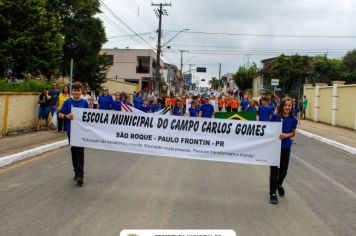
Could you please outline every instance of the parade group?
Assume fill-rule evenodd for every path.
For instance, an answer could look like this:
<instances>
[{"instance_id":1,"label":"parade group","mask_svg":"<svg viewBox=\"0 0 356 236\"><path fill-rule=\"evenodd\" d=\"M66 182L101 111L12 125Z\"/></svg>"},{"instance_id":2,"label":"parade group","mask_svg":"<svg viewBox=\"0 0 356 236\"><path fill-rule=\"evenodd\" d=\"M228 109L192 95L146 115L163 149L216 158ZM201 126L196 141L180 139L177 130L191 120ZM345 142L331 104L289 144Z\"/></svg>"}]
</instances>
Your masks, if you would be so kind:
<instances>
[{"instance_id":1,"label":"parade group","mask_svg":"<svg viewBox=\"0 0 356 236\"><path fill-rule=\"evenodd\" d=\"M45 121L47 126L49 113L51 113L53 117L57 117L59 132L67 131L69 143L71 143L71 122L74 118L72 111L72 107L81 108L122 111L130 107L130 111L154 113L164 110L175 116L186 116L208 118L213 118L215 110L228 112L251 111L256 111L257 115L259 121L268 122L281 122L282 126L282 130L279 139L281 140L280 161L279 166L270 166L269 185L269 202L276 205L278 202L277 191L280 197L285 197L285 190L282 185L287 173L290 158L290 154L299 118L305 118L305 113L308 101L305 96L299 107L296 99L285 96L281 98L272 93L262 97L257 101L249 98L248 94L242 95L242 99L239 99L235 96L218 96L216 101L216 96L203 95L178 97L173 95L159 97L154 95L143 98L141 92L133 94L133 100L123 92L116 92L113 97L109 92L108 88L104 87L101 96L98 91L93 94L88 93L88 88L77 82L72 84L72 91L70 96L69 89L66 85L61 92L53 85L51 90L44 88L38 100L39 107L38 118L37 131L40 130L41 121ZM84 147L79 147L70 145L74 174L73 180L81 187L84 183Z\"/></svg>"},{"instance_id":2,"label":"parade group","mask_svg":"<svg viewBox=\"0 0 356 236\"><path fill-rule=\"evenodd\" d=\"M251 99L248 94L237 96L237 94L211 95L206 94L193 96L193 95L176 96L172 94L168 96L143 96L142 92L134 92L133 95L129 95L124 92L115 92L113 96L109 94L109 88L103 87L101 95L98 90L94 93L89 92L88 88L83 86L81 98L87 102L89 108L96 109L122 111L124 106L129 106L146 113L155 113L164 110L169 114L177 116L185 116L196 117L213 118L216 111L223 112L256 111L257 115L259 121L270 121L280 102L280 98L273 93L263 96L258 100ZM57 85L53 84L50 90L46 88L43 89L38 101L39 106L38 119L36 130L39 131L42 123L46 123L45 129L49 130L50 123L49 114L57 118L56 126L59 132L66 132L66 123L55 114L61 109L63 104L70 96L68 86L64 86L62 90L57 89ZM306 97L301 100L293 99L293 115L299 120L305 118L305 111L308 104Z\"/></svg>"}]
</instances>

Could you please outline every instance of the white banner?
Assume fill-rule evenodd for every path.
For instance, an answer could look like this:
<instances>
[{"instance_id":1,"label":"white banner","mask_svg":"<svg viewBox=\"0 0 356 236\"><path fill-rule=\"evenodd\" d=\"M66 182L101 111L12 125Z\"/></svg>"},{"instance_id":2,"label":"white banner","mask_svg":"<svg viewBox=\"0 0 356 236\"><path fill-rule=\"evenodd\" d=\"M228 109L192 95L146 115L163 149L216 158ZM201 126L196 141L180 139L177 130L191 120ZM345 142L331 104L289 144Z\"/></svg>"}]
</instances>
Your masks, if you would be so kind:
<instances>
[{"instance_id":1,"label":"white banner","mask_svg":"<svg viewBox=\"0 0 356 236\"><path fill-rule=\"evenodd\" d=\"M281 122L265 122L247 121L171 116L158 116L153 114L127 113L122 112L76 108L72 108L73 118L71 132L71 145L76 146L108 150L163 156L205 160L231 162L275 166L279 166L281 143L279 138L282 128Z\"/></svg>"}]
</instances>

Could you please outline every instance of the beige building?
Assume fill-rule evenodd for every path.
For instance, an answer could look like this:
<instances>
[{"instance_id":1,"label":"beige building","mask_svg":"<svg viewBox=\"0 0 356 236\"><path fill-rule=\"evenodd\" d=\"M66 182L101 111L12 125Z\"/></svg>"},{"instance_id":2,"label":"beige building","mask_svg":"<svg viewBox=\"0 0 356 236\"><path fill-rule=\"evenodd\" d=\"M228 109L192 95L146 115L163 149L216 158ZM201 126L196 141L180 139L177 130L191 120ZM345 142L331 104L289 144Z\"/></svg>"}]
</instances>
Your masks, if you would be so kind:
<instances>
[{"instance_id":1,"label":"beige building","mask_svg":"<svg viewBox=\"0 0 356 236\"><path fill-rule=\"evenodd\" d=\"M156 52L151 49L118 49L103 49L101 53L105 54L111 64L111 67L108 72L107 76L108 80L116 80L120 81L133 83L138 84L140 90L148 92L152 91L154 84L153 82L156 64ZM161 60L161 68L165 68L165 63ZM163 76L163 69L161 72Z\"/></svg>"}]
</instances>

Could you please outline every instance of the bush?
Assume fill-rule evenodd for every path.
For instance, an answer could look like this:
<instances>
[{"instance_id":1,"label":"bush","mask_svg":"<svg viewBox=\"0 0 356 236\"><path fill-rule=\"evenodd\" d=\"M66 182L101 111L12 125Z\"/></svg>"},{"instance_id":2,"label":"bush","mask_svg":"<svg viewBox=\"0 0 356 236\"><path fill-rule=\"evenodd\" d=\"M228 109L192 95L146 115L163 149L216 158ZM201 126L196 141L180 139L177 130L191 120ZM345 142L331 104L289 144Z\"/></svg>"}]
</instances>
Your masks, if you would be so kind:
<instances>
[{"instance_id":1,"label":"bush","mask_svg":"<svg viewBox=\"0 0 356 236\"><path fill-rule=\"evenodd\" d=\"M49 81L43 81L35 80L31 79L33 80L25 80L14 82L13 82L6 80L0 80L0 92L41 92L43 88L47 87L48 88L52 87L51 86L51 82Z\"/></svg>"}]
</instances>

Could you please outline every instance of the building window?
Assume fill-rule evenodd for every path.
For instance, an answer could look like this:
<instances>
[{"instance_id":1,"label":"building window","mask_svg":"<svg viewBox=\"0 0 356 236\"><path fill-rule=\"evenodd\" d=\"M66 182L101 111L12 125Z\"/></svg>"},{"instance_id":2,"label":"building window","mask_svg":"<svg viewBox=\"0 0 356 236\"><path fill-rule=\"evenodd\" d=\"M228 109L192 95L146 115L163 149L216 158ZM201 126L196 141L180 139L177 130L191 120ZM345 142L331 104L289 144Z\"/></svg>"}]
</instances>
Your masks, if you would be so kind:
<instances>
[{"instance_id":1,"label":"building window","mask_svg":"<svg viewBox=\"0 0 356 236\"><path fill-rule=\"evenodd\" d=\"M114 60L114 56L112 55L105 55L106 59L110 66L111 65L112 67Z\"/></svg>"},{"instance_id":2,"label":"building window","mask_svg":"<svg viewBox=\"0 0 356 236\"><path fill-rule=\"evenodd\" d=\"M150 73L150 57L147 57L143 56L141 57L137 57L137 60L136 73Z\"/></svg>"}]
</instances>

